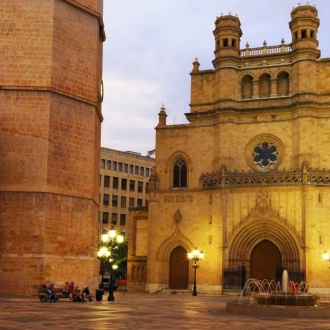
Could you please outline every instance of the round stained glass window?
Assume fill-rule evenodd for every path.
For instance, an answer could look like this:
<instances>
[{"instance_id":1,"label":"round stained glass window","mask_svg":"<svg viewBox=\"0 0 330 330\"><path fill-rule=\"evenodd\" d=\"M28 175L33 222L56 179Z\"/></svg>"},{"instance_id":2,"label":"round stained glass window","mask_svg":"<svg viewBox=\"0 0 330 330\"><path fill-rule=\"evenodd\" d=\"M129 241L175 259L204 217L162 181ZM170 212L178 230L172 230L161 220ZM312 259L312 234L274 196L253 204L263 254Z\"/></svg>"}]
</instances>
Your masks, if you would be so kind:
<instances>
[{"instance_id":1,"label":"round stained glass window","mask_svg":"<svg viewBox=\"0 0 330 330\"><path fill-rule=\"evenodd\" d=\"M276 169L279 165L283 157L284 149L282 142L276 137L272 135L264 134L266 135L260 135L252 139L247 146L246 151L246 158L247 162L252 169L262 172L267 172Z\"/></svg>"}]
</instances>

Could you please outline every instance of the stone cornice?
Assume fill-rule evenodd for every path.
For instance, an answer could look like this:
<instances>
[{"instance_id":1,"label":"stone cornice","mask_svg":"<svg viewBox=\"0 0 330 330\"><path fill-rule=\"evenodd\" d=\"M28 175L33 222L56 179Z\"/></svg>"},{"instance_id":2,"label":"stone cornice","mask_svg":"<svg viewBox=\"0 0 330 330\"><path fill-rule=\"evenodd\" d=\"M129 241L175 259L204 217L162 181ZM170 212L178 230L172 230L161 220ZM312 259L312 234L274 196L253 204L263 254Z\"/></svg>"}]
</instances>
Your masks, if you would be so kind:
<instances>
[{"instance_id":1,"label":"stone cornice","mask_svg":"<svg viewBox=\"0 0 330 330\"><path fill-rule=\"evenodd\" d=\"M99 103L86 98L75 95L53 87L43 86L29 86L9 85L2 85L4 86L0 86L0 92L1 90L8 91L12 91L33 92L45 92L52 93L73 99L80 102L94 106L96 110L98 113L100 120L103 121L103 116L101 110L100 104Z\"/></svg>"}]
</instances>

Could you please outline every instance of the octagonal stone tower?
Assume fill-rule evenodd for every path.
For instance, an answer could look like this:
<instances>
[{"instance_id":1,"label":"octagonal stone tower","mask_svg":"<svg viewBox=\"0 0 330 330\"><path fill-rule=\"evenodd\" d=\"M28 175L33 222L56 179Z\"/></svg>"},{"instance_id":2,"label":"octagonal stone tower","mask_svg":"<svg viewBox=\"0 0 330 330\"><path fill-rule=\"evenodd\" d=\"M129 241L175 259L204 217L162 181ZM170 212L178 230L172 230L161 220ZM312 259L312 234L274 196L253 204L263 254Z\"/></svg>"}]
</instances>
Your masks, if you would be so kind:
<instances>
[{"instance_id":1,"label":"octagonal stone tower","mask_svg":"<svg viewBox=\"0 0 330 330\"><path fill-rule=\"evenodd\" d=\"M55 286L60 287L66 281L73 281L80 287L87 286L94 289L98 284L99 264L96 259L97 239L98 193L100 149L100 136L102 117L100 88L102 80L102 47L105 36L102 16L104 0L2 0L0 4L0 38L2 46L0 50L0 244L0 293L15 293L34 294L42 283L55 282Z\"/></svg>"}]
</instances>

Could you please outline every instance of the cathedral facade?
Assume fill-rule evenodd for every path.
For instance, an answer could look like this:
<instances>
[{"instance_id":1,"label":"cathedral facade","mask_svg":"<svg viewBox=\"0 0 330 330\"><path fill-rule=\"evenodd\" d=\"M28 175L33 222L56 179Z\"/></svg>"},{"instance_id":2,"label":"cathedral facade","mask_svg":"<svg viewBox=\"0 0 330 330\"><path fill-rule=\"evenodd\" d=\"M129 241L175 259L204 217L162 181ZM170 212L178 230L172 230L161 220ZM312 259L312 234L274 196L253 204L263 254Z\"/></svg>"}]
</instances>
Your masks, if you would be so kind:
<instances>
[{"instance_id":1,"label":"cathedral facade","mask_svg":"<svg viewBox=\"0 0 330 330\"><path fill-rule=\"evenodd\" d=\"M292 40L288 45L282 40L280 45L255 48L240 48L242 32L239 18L230 14L216 18L214 31L215 45L213 69L200 71L198 59L194 61L191 76L191 91L190 112L186 114L189 124L171 125L166 124L166 109L161 107L156 133L156 164L150 183L149 209L132 211L129 232L130 241L128 264L128 278L132 285L139 285L149 292L165 290L191 289L193 282L193 267L186 254L196 247L204 252L204 258L198 262L197 287L199 292L222 293L227 289L241 289L242 274L249 278L278 280L279 270L287 269L291 280L312 282L321 281L330 286L330 271L326 262L322 260L322 253L330 247L330 164L330 59L320 57L317 38L319 23L317 9L310 5L300 5L292 10L289 24Z\"/></svg>"}]
</instances>

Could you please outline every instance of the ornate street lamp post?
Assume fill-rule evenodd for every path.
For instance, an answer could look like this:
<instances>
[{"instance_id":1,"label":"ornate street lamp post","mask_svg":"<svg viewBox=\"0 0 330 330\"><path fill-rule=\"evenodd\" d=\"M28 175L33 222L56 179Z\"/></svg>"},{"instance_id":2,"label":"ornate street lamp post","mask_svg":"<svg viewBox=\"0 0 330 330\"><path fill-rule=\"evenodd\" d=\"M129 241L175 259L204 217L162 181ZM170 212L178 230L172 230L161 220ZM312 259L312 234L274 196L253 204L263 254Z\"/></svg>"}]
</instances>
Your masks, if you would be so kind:
<instances>
[{"instance_id":1,"label":"ornate street lamp post","mask_svg":"<svg viewBox=\"0 0 330 330\"><path fill-rule=\"evenodd\" d=\"M98 258L101 262L101 269L102 275L101 286L102 290L104 286L103 280L104 281L103 275L104 271L104 266L111 254L107 247L103 246L101 246L97 254Z\"/></svg>"},{"instance_id":2,"label":"ornate street lamp post","mask_svg":"<svg viewBox=\"0 0 330 330\"><path fill-rule=\"evenodd\" d=\"M196 282L196 271L199 266L197 263L198 261L203 259L204 258L204 254L203 251L199 251L196 246L195 248L192 252L188 253L188 259L193 261L193 265L192 266L194 269L194 278L193 291L192 295L195 296L197 296Z\"/></svg>"},{"instance_id":3,"label":"ornate street lamp post","mask_svg":"<svg viewBox=\"0 0 330 330\"><path fill-rule=\"evenodd\" d=\"M114 264L115 258L114 260L115 255L114 250L118 250L118 245L124 242L124 236L117 233L116 230L111 230L106 234L101 235L101 240L100 247L98 253L98 257L101 262L109 261L110 266L109 283L109 292L108 301L114 301L115 299L113 294L114 290L114 285L113 270L118 268L118 264Z\"/></svg>"}]
</instances>

